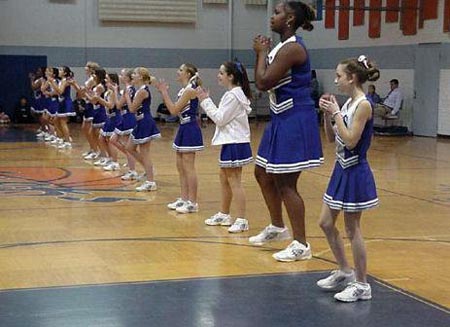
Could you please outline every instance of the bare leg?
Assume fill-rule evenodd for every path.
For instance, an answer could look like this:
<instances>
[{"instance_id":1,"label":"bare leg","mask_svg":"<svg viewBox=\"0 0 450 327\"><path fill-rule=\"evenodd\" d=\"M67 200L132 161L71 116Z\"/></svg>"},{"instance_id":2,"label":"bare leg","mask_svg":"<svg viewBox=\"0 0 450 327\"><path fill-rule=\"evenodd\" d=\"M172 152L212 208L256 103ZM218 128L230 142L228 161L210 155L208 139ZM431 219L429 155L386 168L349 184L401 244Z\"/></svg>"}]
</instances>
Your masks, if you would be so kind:
<instances>
[{"instance_id":1,"label":"bare leg","mask_svg":"<svg viewBox=\"0 0 450 327\"><path fill-rule=\"evenodd\" d=\"M340 270L347 273L351 271L351 268L346 257L345 252L344 243L339 231L335 226L339 211L330 209L327 204L323 204L322 207L319 223L319 225L325 234L331 250L338 264Z\"/></svg>"},{"instance_id":2,"label":"bare leg","mask_svg":"<svg viewBox=\"0 0 450 327\"><path fill-rule=\"evenodd\" d=\"M347 236L349 237L351 243L354 262L355 267L356 279L358 282L367 283L367 258L365 246L364 241L361 230L360 225L361 212L344 212L344 218Z\"/></svg>"},{"instance_id":3,"label":"bare leg","mask_svg":"<svg viewBox=\"0 0 450 327\"><path fill-rule=\"evenodd\" d=\"M265 201L267 207L269 211L272 225L282 228L284 227L284 224L282 216L281 198L274 181L273 174L268 174L265 169L255 165L255 177L259 185Z\"/></svg>"}]
</instances>

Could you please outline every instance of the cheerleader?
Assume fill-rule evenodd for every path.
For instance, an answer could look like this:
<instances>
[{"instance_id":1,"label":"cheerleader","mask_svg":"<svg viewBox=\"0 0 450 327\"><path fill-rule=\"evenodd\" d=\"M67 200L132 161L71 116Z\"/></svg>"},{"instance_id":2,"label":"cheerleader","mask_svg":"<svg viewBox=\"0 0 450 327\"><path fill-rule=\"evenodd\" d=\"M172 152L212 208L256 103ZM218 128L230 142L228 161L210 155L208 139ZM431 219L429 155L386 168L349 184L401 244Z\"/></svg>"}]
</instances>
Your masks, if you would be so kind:
<instances>
[{"instance_id":1,"label":"cheerleader","mask_svg":"<svg viewBox=\"0 0 450 327\"><path fill-rule=\"evenodd\" d=\"M87 100L93 105L93 116L91 129L92 137L95 141L98 146L100 152L91 156L86 156L85 159L90 160L99 159L93 163L96 166L103 166L109 162L108 156L106 150L104 143L100 143L100 132L102 128L105 124L107 116L105 107L99 102L99 98L103 98L106 90L106 71L102 68L95 68L93 76L96 86L92 90L92 92L87 92L86 95Z\"/></svg>"},{"instance_id":2,"label":"cheerleader","mask_svg":"<svg viewBox=\"0 0 450 327\"><path fill-rule=\"evenodd\" d=\"M328 141L336 143L336 163L327 190L323 197L323 203L319 224L326 236L331 249L336 259L339 269L332 271L329 276L318 281L316 285L325 290L344 290L334 295L335 299L345 302L352 302L371 299L371 288L367 281L367 264L365 247L360 225L362 211L378 206L378 200L374 178L367 159L367 152L370 146L373 130L373 113L371 105L366 97L362 86L367 80L376 81L380 76L379 71L372 62L364 56L353 58L341 61L337 67L335 83L339 91L350 97L340 109L334 96L322 96L319 102L320 108L325 112L324 123L325 131ZM345 229L351 244L355 268L355 272L352 270L346 257L343 241L335 225L340 211L344 212Z\"/></svg>"},{"instance_id":3,"label":"cheerleader","mask_svg":"<svg viewBox=\"0 0 450 327\"><path fill-rule=\"evenodd\" d=\"M270 20L272 30L280 35L281 42L269 52L269 39L258 35L254 40L253 48L256 53L255 80L258 89L269 91L271 122L267 125L261 140L256 160L255 175L270 213L271 224L258 235L249 238L249 242L255 245L260 245L270 241L290 239L289 232L282 219L282 204L284 204L293 230L294 239L286 249L273 254L273 258L279 261L307 260L312 257L310 245L306 242L305 223L305 208L303 200L297 189L297 182L302 171L319 166L323 161L319 129L314 103L310 95L311 66L308 53L301 37L295 34L299 27L309 31L313 29L311 21L315 19L314 11L307 5L298 1L286 1L278 3Z\"/></svg>"},{"instance_id":4,"label":"cheerleader","mask_svg":"<svg viewBox=\"0 0 450 327\"><path fill-rule=\"evenodd\" d=\"M47 127L44 122L44 120L42 116L44 112L43 102L45 98L41 90L41 86L45 81L44 77L45 67L39 67L36 71L36 73L30 73L29 75L30 83L33 94L31 109L33 116L37 117L39 124L39 128L36 135L38 138L42 138L46 135L46 131Z\"/></svg>"},{"instance_id":5,"label":"cheerleader","mask_svg":"<svg viewBox=\"0 0 450 327\"><path fill-rule=\"evenodd\" d=\"M129 110L135 114L137 122L136 126L133 130L129 141L127 145L127 150L144 168L146 177L144 182L135 189L139 192L144 191L153 191L157 190L157 186L154 180L153 170L153 166L150 155L151 141L162 136L161 135L151 114L150 108L151 100L151 96L149 88L151 81L151 77L148 69L141 67L137 67L132 75L132 79L136 92L133 98L126 91L124 94Z\"/></svg>"},{"instance_id":6,"label":"cheerleader","mask_svg":"<svg viewBox=\"0 0 450 327\"><path fill-rule=\"evenodd\" d=\"M120 111L122 118L121 123L119 123L115 129L110 141L113 145L125 155L127 159L128 172L121 176L121 179L125 181L138 179L138 174L136 171L136 162L133 156L125 149L129 141L131 133L136 126L136 117L129 109L125 97L119 88L119 84L116 85L113 85L116 101L116 106ZM128 93L129 97L133 99L136 91L132 83L132 79L133 69L122 69L120 73L119 80L121 82L125 85L123 92Z\"/></svg>"},{"instance_id":7,"label":"cheerleader","mask_svg":"<svg viewBox=\"0 0 450 327\"><path fill-rule=\"evenodd\" d=\"M104 170L108 171L112 171L120 169L120 165L118 164L117 153L117 148L110 142L110 138L114 135L114 131L122 122L122 116L116 106L116 95L113 88L119 83L119 79L117 73L108 73L106 76L106 84L107 90L104 94L104 98L96 96L92 98L92 101L98 103L106 108L106 112L107 118L105 123L101 130L99 141L100 148L105 150L108 156L106 161L102 165Z\"/></svg>"},{"instance_id":8,"label":"cheerleader","mask_svg":"<svg viewBox=\"0 0 450 327\"><path fill-rule=\"evenodd\" d=\"M198 185L195 164L195 153L204 149L201 130L197 120L198 104L196 89L201 83L196 66L189 64L182 64L177 71L177 81L182 85L182 89L178 93L178 99L175 104L170 98L168 93L169 85L161 80L156 86L162 96L164 102L171 115L179 115L180 125L172 146L176 153L176 161L177 169L179 174L181 190L181 196L172 203L168 203L168 208L176 211L180 213L192 213L198 211L197 194L197 189Z\"/></svg>"},{"instance_id":9,"label":"cheerleader","mask_svg":"<svg viewBox=\"0 0 450 327\"><path fill-rule=\"evenodd\" d=\"M88 61L84 67L87 78L83 86L78 85L75 80L69 81L74 88L76 89L77 93L77 97L85 100L85 103L83 113L83 119L81 129L83 134L88 142L90 149L82 154L82 157L87 160L97 159L98 155L98 140L94 138L92 124L94 116L94 109L92 104L87 97L87 93L90 93L96 85L95 74L95 70L101 67L95 62Z\"/></svg>"},{"instance_id":10,"label":"cheerleader","mask_svg":"<svg viewBox=\"0 0 450 327\"><path fill-rule=\"evenodd\" d=\"M250 129L248 119L248 115L252 110L250 106L251 91L246 71L243 65L239 62L225 62L220 68L218 76L219 84L228 90L221 99L218 109L204 90L200 88L197 93L203 109L216 125L215 133L212 141L212 145L222 145L221 154L219 158L221 190L221 208L219 212L205 220L205 224L212 226L231 226L227 230L231 233L243 232L249 229L248 221L245 217L246 201L244 189L241 182L242 172L242 167L252 162L252 153L250 143ZM236 203L237 217L233 224L230 214L231 203L233 196Z\"/></svg>"},{"instance_id":11,"label":"cheerleader","mask_svg":"<svg viewBox=\"0 0 450 327\"><path fill-rule=\"evenodd\" d=\"M70 134L68 126L68 117L75 116L76 114L74 110L71 95L71 85L69 81L73 79L73 73L69 67L65 66L59 68L59 74L60 80L58 84L54 79L49 79L50 85L55 91L58 96L58 103L59 101L58 109L56 113L55 122L58 130L60 130L62 137L62 142L60 142L58 148L62 149L66 148L70 148L72 140Z\"/></svg>"},{"instance_id":12,"label":"cheerleader","mask_svg":"<svg viewBox=\"0 0 450 327\"><path fill-rule=\"evenodd\" d=\"M60 142L60 138L61 134L59 130L55 129L54 120L59 107L58 96L56 92L52 87L50 80L54 81L54 85L59 83L58 75L59 77L59 72L57 68L51 67L47 67L45 73L45 82L41 86L41 91L44 96L43 104L44 110L43 118L45 122L48 126L49 131L48 135L44 139L45 141L50 143L56 145Z\"/></svg>"}]
</instances>

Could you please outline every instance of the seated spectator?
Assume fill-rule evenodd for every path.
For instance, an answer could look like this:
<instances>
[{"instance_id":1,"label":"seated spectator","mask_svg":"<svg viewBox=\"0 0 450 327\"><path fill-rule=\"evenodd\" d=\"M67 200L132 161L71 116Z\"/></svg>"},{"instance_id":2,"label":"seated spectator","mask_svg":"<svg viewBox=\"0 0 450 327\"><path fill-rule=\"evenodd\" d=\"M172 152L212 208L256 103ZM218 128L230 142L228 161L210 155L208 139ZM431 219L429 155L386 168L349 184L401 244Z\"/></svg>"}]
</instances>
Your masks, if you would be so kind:
<instances>
[{"instance_id":1,"label":"seated spectator","mask_svg":"<svg viewBox=\"0 0 450 327\"><path fill-rule=\"evenodd\" d=\"M380 96L376 93L376 89L375 85L371 84L368 87L368 92L366 95L367 100L371 103L372 108L376 108L374 107L381 102L381 100Z\"/></svg>"},{"instance_id":2,"label":"seated spectator","mask_svg":"<svg viewBox=\"0 0 450 327\"><path fill-rule=\"evenodd\" d=\"M1 106L0 107L0 124L5 124L10 123L10 119L8 115L4 112Z\"/></svg>"},{"instance_id":3,"label":"seated spectator","mask_svg":"<svg viewBox=\"0 0 450 327\"><path fill-rule=\"evenodd\" d=\"M176 116L172 116L170 112L164 103L161 103L158 107L156 112L157 116L155 120L159 121L172 122L176 122L178 121L178 117Z\"/></svg>"},{"instance_id":4,"label":"seated spectator","mask_svg":"<svg viewBox=\"0 0 450 327\"><path fill-rule=\"evenodd\" d=\"M14 122L17 123L32 123L33 119L31 115L31 106L25 96L22 96L19 100L18 104L15 106L14 113Z\"/></svg>"},{"instance_id":5,"label":"seated spectator","mask_svg":"<svg viewBox=\"0 0 450 327\"><path fill-rule=\"evenodd\" d=\"M375 109L375 114L382 117L394 118L398 116L399 111L401 108L403 100L403 96L401 91L399 88L399 81L396 79L392 79L390 82L390 86L391 90L379 105Z\"/></svg>"}]
</instances>

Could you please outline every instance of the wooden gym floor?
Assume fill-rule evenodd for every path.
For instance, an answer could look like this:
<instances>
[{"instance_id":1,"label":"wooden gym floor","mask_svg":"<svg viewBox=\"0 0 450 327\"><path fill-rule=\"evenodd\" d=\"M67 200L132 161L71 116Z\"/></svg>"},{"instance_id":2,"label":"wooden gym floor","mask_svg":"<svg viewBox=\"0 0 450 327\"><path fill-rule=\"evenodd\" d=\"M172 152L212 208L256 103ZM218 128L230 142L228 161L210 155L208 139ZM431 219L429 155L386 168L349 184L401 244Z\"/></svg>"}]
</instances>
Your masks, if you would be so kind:
<instances>
[{"instance_id":1,"label":"wooden gym floor","mask_svg":"<svg viewBox=\"0 0 450 327\"><path fill-rule=\"evenodd\" d=\"M250 231L236 235L228 234L225 227L208 227L202 221L219 210L220 192L217 160L220 148L209 146L215 125L207 123L203 129L206 149L197 156L196 162L199 181L199 213L185 215L166 210L166 204L179 196L179 183L171 144L177 128L177 124L159 124L163 137L152 145L158 191L146 193L134 192L135 182L121 182L119 172L106 172L81 159L86 143L80 135L80 125L71 124L75 142L72 150L59 150L35 139L35 126L0 127L0 326L295 326L302 322L307 326L334 326L352 321L363 326L450 326L450 169L450 139L374 136L369 158L377 183L380 207L363 214L363 223L373 295L372 301L344 304L334 302L331 294L318 291L314 282L335 267L333 258L317 222L324 192L334 163L334 144L323 143L326 163L320 168L302 173L298 188L305 201L308 239L315 257L307 262L280 263L273 260L270 254L286 246L288 241L260 247L250 246L246 238L256 234L268 224L268 213L253 175L253 165L245 167L243 177L247 198L247 217L250 221ZM255 155L265 122L252 122L252 147Z\"/></svg>"}]
</instances>

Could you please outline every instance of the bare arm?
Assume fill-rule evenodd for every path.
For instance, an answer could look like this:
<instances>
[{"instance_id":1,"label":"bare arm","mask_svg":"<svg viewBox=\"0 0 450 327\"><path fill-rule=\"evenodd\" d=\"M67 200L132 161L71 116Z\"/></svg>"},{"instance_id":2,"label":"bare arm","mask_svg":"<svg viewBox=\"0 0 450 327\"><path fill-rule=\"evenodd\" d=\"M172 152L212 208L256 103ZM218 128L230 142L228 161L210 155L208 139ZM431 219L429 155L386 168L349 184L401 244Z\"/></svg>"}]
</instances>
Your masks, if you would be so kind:
<instances>
[{"instance_id":1,"label":"bare arm","mask_svg":"<svg viewBox=\"0 0 450 327\"><path fill-rule=\"evenodd\" d=\"M278 52L270 65L266 67L266 57L268 53L268 39L259 37L254 39L254 49L256 53L255 80L256 86L259 90L266 91L275 86L284 76L289 69L293 66L302 64L306 61L307 57L305 49L297 43L291 42L284 45Z\"/></svg>"},{"instance_id":2,"label":"bare arm","mask_svg":"<svg viewBox=\"0 0 450 327\"><path fill-rule=\"evenodd\" d=\"M169 87L168 84L163 81L161 81L155 85L160 93L167 108L172 115L176 115L180 113L184 107L188 104L190 100L196 98L196 91L190 87L186 88L181 97L180 97L175 104L170 98L168 91Z\"/></svg>"},{"instance_id":3,"label":"bare arm","mask_svg":"<svg viewBox=\"0 0 450 327\"><path fill-rule=\"evenodd\" d=\"M143 101L147 98L148 98L148 93L143 90L139 90L135 95L134 99L132 101L130 98L128 93L126 91L124 94L125 99L126 97L127 104L130 111L131 112L135 113L140 106L141 106Z\"/></svg>"},{"instance_id":4,"label":"bare arm","mask_svg":"<svg viewBox=\"0 0 450 327\"><path fill-rule=\"evenodd\" d=\"M344 122L343 117L340 113L339 107L335 98L331 97L330 101L324 100L326 99L321 99L322 107L330 114L334 116L337 132L344 142L346 146L349 150L353 149L356 146L360 139L366 123L372 116L372 111L370 103L366 100L359 103L354 115L352 124L351 129L347 127Z\"/></svg>"}]
</instances>

